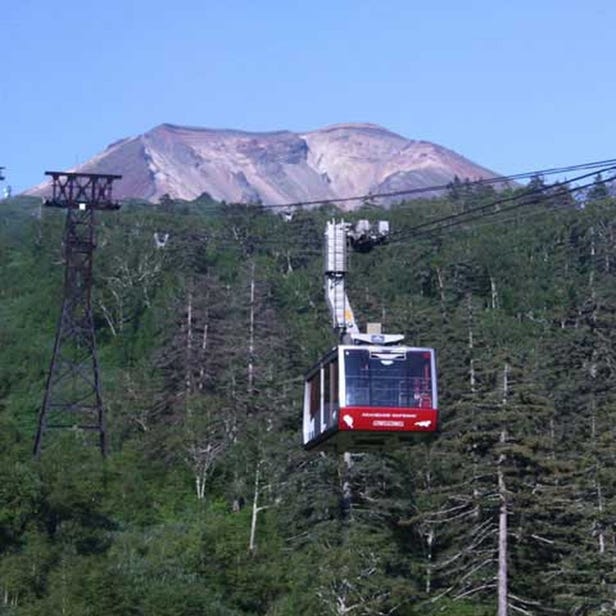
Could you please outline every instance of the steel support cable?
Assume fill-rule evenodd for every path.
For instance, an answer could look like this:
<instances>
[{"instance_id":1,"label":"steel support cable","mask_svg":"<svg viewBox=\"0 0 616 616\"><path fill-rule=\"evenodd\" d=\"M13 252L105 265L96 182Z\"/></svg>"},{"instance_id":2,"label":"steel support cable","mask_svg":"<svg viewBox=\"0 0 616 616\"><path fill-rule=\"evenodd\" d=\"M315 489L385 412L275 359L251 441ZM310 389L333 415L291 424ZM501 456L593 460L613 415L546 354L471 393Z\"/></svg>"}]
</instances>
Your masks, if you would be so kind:
<instances>
[{"instance_id":1,"label":"steel support cable","mask_svg":"<svg viewBox=\"0 0 616 616\"><path fill-rule=\"evenodd\" d=\"M408 233L450 220L464 218L478 211L485 211L503 204L529 198L534 196L545 195L552 198L581 191L598 183L603 184L611 181L615 178L612 177L578 187L573 187L563 191L562 186L590 177L594 175L616 169L616 165L607 167L603 167L591 173L581 175L556 185L542 186L523 193L502 198L466 211L454 214L417 225L409 230L394 232L391 237L388 243L394 243L403 239ZM491 215L517 208L500 208L494 212L488 212L487 215ZM535 198L521 205L531 205L539 202ZM459 224L469 221L476 220L481 217L474 216L463 221ZM587 168L587 165L578 165L574 168ZM615 158L607 162L613 162ZM454 225L447 225L446 228Z\"/></svg>"},{"instance_id":2,"label":"steel support cable","mask_svg":"<svg viewBox=\"0 0 616 616\"><path fill-rule=\"evenodd\" d=\"M416 237L417 231L427 230L422 233L427 233L433 225L437 225L433 231L438 231L451 226L475 220L482 217L482 215L469 217L467 216L480 212L484 212L504 204L525 199L523 203L489 212L484 215L488 216L535 204L540 202L538 196L545 196L551 198L562 196L587 189L598 183L604 184L614 180L615 176L596 182L588 183L578 187L572 187L562 190L562 186L596 175L596 171L591 173L584 174L563 182L557 185L543 186L520 194L501 198L484 205L419 224L396 234L389 240L389 244L399 242L411 236ZM599 173L616 170L616 165L600 169ZM437 226L450 221L454 222L445 226Z\"/></svg>"},{"instance_id":3,"label":"steel support cable","mask_svg":"<svg viewBox=\"0 0 616 616\"><path fill-rule=\"evenodd\" d=\"M414 238L421 239L428 238L441 237L447 231L451 231L461 226L462 223L455 223L442 228L427 230L416 234ZM504 209L486 215L475 217L478 219L521 208L536 203L534 202L516 204ZM575 247L574 242L566 238L562 241L554 244L554 249L570 249ZM509 217L505 219L486 221L480 226L494 225L508 223L520 219ZM563 192L570 193L580 191L593 187L598 183L593 182L581 186L575 187ZM542 210L525 217L525 221L532 217L536 217L549 214L548 210ZM520 254L519 250L510 250L498 253L505 256ZM601 181L601 183L606 183L616 179L616 175ZM595 259L597 261L605 257L598 255ZM477 228L478 224L474 224L473 229ZM386 250L387 245L383 246Z\"/></svg>"},{"instance_id":4,"label":"steel support cable","mask_svg":"<svg viewBox=\"0 0 616 616\"><path fill-rule=\"evenodd\" d=\"M462 226L467 223L503 213L509 212L518 209L532 205L535 205L542 202L536 196L534 199L520 203L514 204L496 211L486 213L462 220L451 221L447 224L433 229L427 229L413 234L412 237L432 237L440 233L444 230L450 230ZM587 184L583 186L570 189L560 194L555 193L553 196L562 196L566 194L571 194L577 191L587 189L594 184ZM499 221L493 221L493 224L499 224ZM616 179L616 176L612 176L611 180ZM398 242L402 240L397 239Z\"/></svg>"},{"instance_id":5,"label":"steel support cable","mask_svg":"<svg viewBox=\"0 0 616 616\"><path fill-rule=\"evenodd\" d=\"M447 229L486 217L513 210L530 205L538 204L540 200L532 197L545 196L549 198L556 198L584 190L598 184L604 184L615 180L616 176L611 177L583 185L562 190L564 186L580 180L616 169L616 164L606 167L602 167L590 173L584 174L562 182L556 185L542 186L519 194L501 198L484 205L417 225L407 230L392 234L387 244L398 243L407 239L410 233L415 237L427 236ZM492 212L488 212L484 215L468 217L476 212L482 212L504 204L517 201L522 199L526 201L513 207L500 208ZM263 240L260 245L271 245L278 244L277 240ZM598 163L590 163L569 167L580 169L595 165ZM416 231L439 224L436 229L423 231L417 235ZM455 224L442 225L441 223L450 221L455 220ZM600 162L616 162L616 158ZM500 224L495 221L490 224Z\"/></svg>"},{"instance_id":6,"label":"steel support cable","mask_svg":"<svg viewBox=\"0 0 616 616\"><path fill-rule=\"evenodd\" d=\"M542 186L521 194L509 196L475 208L423 223L402 231L393 233L388 244L399 243L406 240L410 235L417 236L426 236L455 226L450 224L438 227L429 234L429 229L418 235L414 232L451 220L460 220L459 225L482 218L484 216L475 216L468 218L470 214L487 210L509 202L547 193L547 197L553 197L582 190L597 183L588 184L581 187L575 187L563 192L559 190L561 186L595 175L616 169L616 164L607 167L603 166L607 163L616 163L616 158L606 160L524 173L487 180L481 180L464 184L467 187L528 177L559 173L566 171L594 168L594 172L575 177L556 185ZM250 238L256 247L269 247L294 248L293 242L300 238L280 239ZM528 205L534 205L538 200L531 200L513 208L500 208L493 212L489 212L486 217ZM308 256L320 254L320 236L318 246L308 247L302 251L301 255ZM408 191L398 191L407 194L417 192L424 192L441 188L436 186ZM237 243L218 240L217 244L225 246L237 246ZM295 205L320 204L324 201L306 201ZM332 200L331 203L343 201L359 200L359 197L352 197L341 200ZM602 184L613 181L613 177L597 182ZM309 221L301 220L299 227L307 225ZM257 206L266 210L273 206ZM390 195L383 193L372 197ZM293 220L288 224L295 227ZM499 224L499 222L493 222L489 224ZM286 207L283 205L274 207Z\"/></svg>"},{"instance_id":7,"label":"steel support cable","mask_svg":"<svg viewBox=\"0 0 616 616\"><path fill-rule=\"evenodd\" d=\"M537 188L520 194L508 196L474 208L422 223L413 227L409 231L413 231L454 219L459 219L479 211L483 211L507 203L530 197L544 195L548 197L554 197L588 188L595 184L596 182L589 183L579 187L573 187L562 191L561 189L565 184L569 184L589 177L596 174L595 172L579 176L563 182L557 185L543 186ZM616 165L601 169L599 173L614 170L616 169ZM598 182L602 184L612 181L614 176ZM506 211L506 209L498 209L494 213ZM531 204L536 203L535 199L528 203Z\"/></svg>"},{"instance_id":8,"label":"steel support cable","mask_svg":"<svg viewBox=\"0 0 616 616\"><path fill-rule=\"evenodd\" d=\"M354 196L338 198L320 199L292 202L284 204L277 204L257 205L265 210L276 209L290 209L313 205L330 205L359 201L368 201L372 199L387 198L427 193L448 190L453 183L449 183L424 187L379 193L370 193ZM461 187L470 187L512 182L517 180L558 174L585 169L594 169L616 164L616 158L594 161L572 165L518 173L505 176L499 176L492 178L483 178L467 182L461 181Z\"/></svg>"}]
</instances>

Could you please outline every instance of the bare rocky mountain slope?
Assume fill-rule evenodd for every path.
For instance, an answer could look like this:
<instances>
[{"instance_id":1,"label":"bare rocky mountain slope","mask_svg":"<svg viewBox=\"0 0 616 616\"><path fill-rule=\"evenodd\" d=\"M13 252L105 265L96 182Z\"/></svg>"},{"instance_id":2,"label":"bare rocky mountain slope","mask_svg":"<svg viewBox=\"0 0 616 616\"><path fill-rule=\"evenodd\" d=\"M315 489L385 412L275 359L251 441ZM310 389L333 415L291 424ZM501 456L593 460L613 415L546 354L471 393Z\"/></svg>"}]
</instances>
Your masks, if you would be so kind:
<instances>
[{"instance_id":1,"label":"bare rocky mountain slope","mask_svg":"<svg viewBox=\"0 0 616 616\"><path fill-rule=\"evenodd\" d=\"M351 123L336 125L301 134L286 131L254 133L241 131L186 127L163 124L139 136L114 143L74 171L121 174L123 178L114 185L115 196L121 199L134 198L157 201L164 195L179 199L192 200L205 193L223 201L271 204L332 199L418 188L449 183L456 175L461 179L492 178L496 174L441 146L425 141L409 140L376 125ZM40 184L26 193L44 196L48 193L48 184Z\"/></svg>"}]
</instances>

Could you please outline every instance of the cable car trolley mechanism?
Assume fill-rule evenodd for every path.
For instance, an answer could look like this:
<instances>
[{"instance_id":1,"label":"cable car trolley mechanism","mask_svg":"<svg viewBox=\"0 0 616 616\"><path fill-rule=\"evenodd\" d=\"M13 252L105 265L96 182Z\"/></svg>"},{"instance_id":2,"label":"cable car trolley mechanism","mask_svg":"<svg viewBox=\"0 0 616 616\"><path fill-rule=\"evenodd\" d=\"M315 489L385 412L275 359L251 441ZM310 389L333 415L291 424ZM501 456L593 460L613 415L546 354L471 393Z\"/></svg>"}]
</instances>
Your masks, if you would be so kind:
<instances>
[{"instance_id":1,"label":"cable car trolley mechanism","mask_svg":"<svg viewBox=\"0 0 616 616\"><path fill-rule=\"evenodd\" d=\"M352 452L388 450L417 439L418 434L435 432L438 426L437 382L434 349L401 345L402 335L381 334L380 324L369 324L366 333L360 333L344 288L344 282L347 269L347 244L362 252L385 242L389 233L388 223L380 220L375 226L362 219L354 226L343 221L328 221L325 234L325 257L324 270L326 299L332 315L333 327L339 335L340 342L308 371L305 379L303 423L303 443L306 450Z\"/></svg>"}]
</instances>

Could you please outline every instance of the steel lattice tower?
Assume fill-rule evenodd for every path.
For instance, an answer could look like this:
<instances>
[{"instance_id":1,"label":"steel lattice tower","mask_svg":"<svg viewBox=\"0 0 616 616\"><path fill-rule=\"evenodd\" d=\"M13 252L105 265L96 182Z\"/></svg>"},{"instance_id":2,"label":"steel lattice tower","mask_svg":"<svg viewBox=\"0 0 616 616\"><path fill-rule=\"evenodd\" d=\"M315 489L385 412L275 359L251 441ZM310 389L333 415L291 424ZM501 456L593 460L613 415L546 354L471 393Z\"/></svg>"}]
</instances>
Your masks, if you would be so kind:
<instances>
[{"instance_id":1,"label":"steel lattice tower","mask_svg":"<svg viewBox=\"0 0 616 616\"><path fill-rule=\"evenodd\" d=\"M39 412L34 454L38 457L41 453L44 434L51 429L65 429L80 430L97 434L99 447L103 456L107 455L108 447L104 406L102 402L91 299L93 254L95 247L94 215L96 210L116 210L121 206L112 200L112 182L122 176L100 174L53 172L46 172L52 179L52 198L45 201L44 206L67 209L64 237L64 252L65 264L64 295L42 407Z\"/></svg>"}]
</instances>

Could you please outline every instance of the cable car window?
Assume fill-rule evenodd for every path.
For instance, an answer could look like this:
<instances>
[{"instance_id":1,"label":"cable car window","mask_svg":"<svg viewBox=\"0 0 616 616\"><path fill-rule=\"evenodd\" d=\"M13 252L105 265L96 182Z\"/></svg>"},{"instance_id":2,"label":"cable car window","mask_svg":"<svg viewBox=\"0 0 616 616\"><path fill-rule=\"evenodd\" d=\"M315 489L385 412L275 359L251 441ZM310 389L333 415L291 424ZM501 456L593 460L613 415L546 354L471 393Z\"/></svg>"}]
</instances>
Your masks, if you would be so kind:
<instances>
[{"instance_id":1,"label":"cable car window","mask_svg":"<svg viewBox=\"0 0 616 616\"><path fill-rule=\"evenodd\" d=\"M318 422L320 418L320 370L313 375L309 382L310 390L310 416L312 421Z\"/></svg>"},{"instance_id":2,"label":"cable car window","mask_svg":"<svg viewBox=\"0 0 616 616\"><path fill-rule=\"evenodd\" d=\"M339 383L338 360L334 359L330 365L331 371L331 387L332 391L331 400L333 407L336 411L339 407Z\"/></svg>"},{"instance_id":3,"label":"cable car window","mask_svg":"<svg viewBox=\"0 0 616 616\"><path fill-rule=\"evenodd\" d=\"M364 406L369 404L370 394L369 356L368 351L354 350L347 350L345 353L345 368L346 402L346 406Z\"/></svg>"},{"instance_id":4,"label":"cable car window","mask_svg":"<svg viewBox=\"0 0 616 616\"><path fill-rule=\"evenodd\" d=\"M323 413L323 424L322 429L326 429L330 425L331 413L332 410L331 405L331 381L330 366L326 364L323 370L323 394L324 398Z\"/></svg>"},{"instance_id":5,"label":"cable car window","mask_svg":"<svg viewBox=\"0 0 616 616\"><path fill-rule=\"evenodd\" d=\"M431 353L422 351L394 350L347 349L345 353L345 370L346 406L353 406L432 408Z\"/></svg>"}]
</instances>

